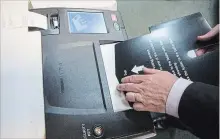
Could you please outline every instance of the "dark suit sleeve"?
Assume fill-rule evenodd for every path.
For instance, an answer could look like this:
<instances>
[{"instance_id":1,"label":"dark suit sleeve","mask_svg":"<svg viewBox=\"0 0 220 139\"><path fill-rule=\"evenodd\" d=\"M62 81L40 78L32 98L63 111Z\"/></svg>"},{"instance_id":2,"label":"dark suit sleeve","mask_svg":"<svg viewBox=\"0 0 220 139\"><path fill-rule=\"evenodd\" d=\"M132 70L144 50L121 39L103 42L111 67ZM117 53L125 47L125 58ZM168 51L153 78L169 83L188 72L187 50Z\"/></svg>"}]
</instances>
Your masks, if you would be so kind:
<instances>
[{"instance_id":1,"label":"dark suit sleeve","mask_svg":"<svg viewBox=\"0 0 220 139\"><path fill-rule=\"evenodd\" d=\"M195 82L188 86L184 92L181 98L179 105L178 111L180 120L191 129L192 132L197 136L201 138L208 139L218 139L219 137L219 89L218 87L206 84Z\"/></svg>"}]
</instances>

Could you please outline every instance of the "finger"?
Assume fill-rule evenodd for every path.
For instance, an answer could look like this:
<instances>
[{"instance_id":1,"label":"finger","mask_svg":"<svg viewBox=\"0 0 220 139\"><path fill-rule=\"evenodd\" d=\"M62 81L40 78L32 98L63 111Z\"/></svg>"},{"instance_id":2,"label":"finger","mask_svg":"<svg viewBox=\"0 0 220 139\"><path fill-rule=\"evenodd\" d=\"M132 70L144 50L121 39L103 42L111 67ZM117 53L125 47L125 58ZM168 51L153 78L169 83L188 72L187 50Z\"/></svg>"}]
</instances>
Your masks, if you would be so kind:
<instances>
[{"instance_id":1,"label":"finger","mask_svg":"<svg viewBox=\"0 0 220 139\"><path fill-rule=\"evenodd\" d=\"M197 40L202 41L207 41L211 39L219 33L219 25L217 25L212 29L210 30L212 31L210 31L204 35L200 36L197 37Z\"/></svg>"},{"instance_id":2,"label":"finger","mask_svg":"<svg viewBox=\"0 0 220 139\"><path fill-rule=\"evenodd\" d=\"M148 105L146 106L141 103L137 102L133 104L133 109L137 111L144 111L155 112L164 113L164 111L158 108L153 105Z\"/></svg>"},{"instance_id":3,"label":"finger","mask_svg":"<svg viewBox=\"0 0 220 139\"><path fill-rule=\"evenodd\" d=\"M122 78L121 82L124 83L140 83L144 81L145 76L143 75L132 75L130 76L129 76Z\"/></svg>"},{"instance_id":4,"label":"finger","mask_svg":"<svg viewBox=\"0 0 220 139\"><path fill-rule=\"evenodd\" d=\"M127 101L131 102L135 102L135 93L129 92L128 93L127 92L125 97Z\"/></svg>"},{"instance_id":5,"label":"finger","mask_svg":"<svg viewBox=\"0 0 220 139\"><path fill-rule=\"evenodd\" d=\"M140 86L139 84L130 83L126 83L124 84L119 84L117 87L117 88L119 91L132 92L140 92L141 91Z\"/></svg>"},{"instance_id":6,"label":"finger","mask_svg":"<svg viewBox=\"0 0 220 139\"><path fill-rule=\"evenodd\" d=\"M138 102L137 102L133 104L133 109L137 111L145 111L145 107L142 103Z\"/></svg>"},{"instance_id":7,"label":"finger","mask_svg":"<svg viewBox=\"0 0 220 139\"><path fill-rule=\"evenodd\" d=\"M130 102L142 102L141 95L138 93L129 92L127 93L126 94L126 100Z\"/></svg>"},{"instance_id":8,"label":"finger","mask_svg":"<svg viewBox=\"0 0 220 139\"><path fill-rule=\"evenodd\" d=\"M146 74L154 74L160 72L160 70L147 68L143 68L143 72Z\"/></svg>"},{"instance_id":9,"label":"finger","mask_svg":"<svg viewBox=\"0 0 220 139\"><path fill-rule=\"evenodd\" d=\"M199 56L200 56L206 53L207 50L205 49L200 49L196 50L196 55Z\"/></svg>"}]
</instances>

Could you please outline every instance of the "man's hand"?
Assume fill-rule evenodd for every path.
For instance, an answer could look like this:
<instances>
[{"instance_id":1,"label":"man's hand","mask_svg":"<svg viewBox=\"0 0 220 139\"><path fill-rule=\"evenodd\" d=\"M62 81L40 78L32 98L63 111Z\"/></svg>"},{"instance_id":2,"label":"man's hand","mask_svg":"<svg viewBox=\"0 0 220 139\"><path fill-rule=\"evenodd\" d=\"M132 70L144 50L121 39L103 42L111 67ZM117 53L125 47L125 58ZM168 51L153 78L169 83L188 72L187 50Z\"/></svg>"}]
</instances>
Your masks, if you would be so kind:
<instances>
[{"instance_id":1,"label":"man's hand","mask_svg":"<svg viewBox=\"0 0 220 139\"><path fill-rule=\"evenodd\" d=\"M143 70L145 74L146 75L134 75L126 77L122 79L122 84L118 84L117 89L120 91L128 92L126 94L126 100L130 102L134 102L133 107L135 110L140 111L147 111L165 113L167 97L173 85L176 81L178 78L169 72L152 69L144 68Z\"/></svg>"},{"instance_id":2,"label":"man's hand","mask_svg":"<svg viewBox=\"0 0 220 139\"><path fill-rule=\"evenodd\" d=\"M220 28L219 24L217 25L213 28L211 29L213 30L211 30L207 33L205 35L199 36L197 38L198 41L206 41L210 40L215 37L215 36L219 34L219 26ZM208 51L208 49L205 49L201 48L203 49L199 49L196 51L196 55L199 56L200 56Z\"/></svg>"},{"instance_id":3,"label":"man's hand","mask_svg":"<svg viewBox=\"0 0 220 139\"><path fill-rule=\"evenodd\" d=\"M197 40L202 41L207 41L211 39L217 35L218 33L219 35L219 24L217 25L213 28L207 33L201 36L199 36L198 35Z\"/></svg>"}]
</instances>

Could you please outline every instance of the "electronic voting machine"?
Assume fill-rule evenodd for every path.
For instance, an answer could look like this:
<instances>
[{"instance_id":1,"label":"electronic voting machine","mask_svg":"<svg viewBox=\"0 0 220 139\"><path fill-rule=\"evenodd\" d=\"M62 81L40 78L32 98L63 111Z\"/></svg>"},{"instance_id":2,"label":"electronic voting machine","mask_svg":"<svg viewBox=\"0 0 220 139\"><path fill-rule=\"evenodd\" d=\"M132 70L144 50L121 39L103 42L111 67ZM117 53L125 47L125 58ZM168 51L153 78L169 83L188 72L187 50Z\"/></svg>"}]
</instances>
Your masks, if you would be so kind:
<instances>
[{"instance_id":1,"label":"electronic voting machine","mask_svg":"<svg viewBox=\"0 0 220 139\"><path fill-rule=\"evenodd\" d=\"M106 69L103 58L103 54L101 49L102 45L111 44L126 40L127 38L126 30L120 15L118 12L101 10L77 9L55 8L45 8L40 9L32 9L31 11L47 16L48 30L41 30L42 39L43 75L45 113L46 137L48 139L81 139L104 138L147 138L155 135L155 131L152 127L153 124L149 112L138 112L131 110L132 109L119 112L115 112L113 108L112 99L110 93L110 85L107 76ZM112 69L109 66L107 70ZM115 70L113 65L112 70ZM107 55L108 51L104 54Z\"/></svg>"}]
</instances>

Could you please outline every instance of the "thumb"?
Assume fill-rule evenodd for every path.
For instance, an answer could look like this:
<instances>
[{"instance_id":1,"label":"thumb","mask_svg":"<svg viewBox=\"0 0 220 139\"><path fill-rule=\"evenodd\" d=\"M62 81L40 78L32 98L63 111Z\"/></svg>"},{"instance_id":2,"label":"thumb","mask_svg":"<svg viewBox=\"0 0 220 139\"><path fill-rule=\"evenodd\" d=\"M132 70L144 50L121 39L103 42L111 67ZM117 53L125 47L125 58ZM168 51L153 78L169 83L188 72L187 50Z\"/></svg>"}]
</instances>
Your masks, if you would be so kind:
<instances>
[{"instance_id":1,"label":"thumb","mask_svg":"<svg viewBox=\"0 0 220 139\"><path fill-rule=\"evenodd\" d=\"M219 24L217 25L209 31L209 32L204 35L199 36L198 35L197 40L202 41L207 41L211 39L219 33Z\"/></svg>"},{"instance_id":2,"label":"thumb","mask_svg":"<svg viewBox=\"0 0 220 139\"><path fill-rule=\"evenodd\" d=\"M144 67L143 70L144 73L147 74L154 74L159 72L160 70L153 69L147 68Z\"/></svg>"}]
</instances>

